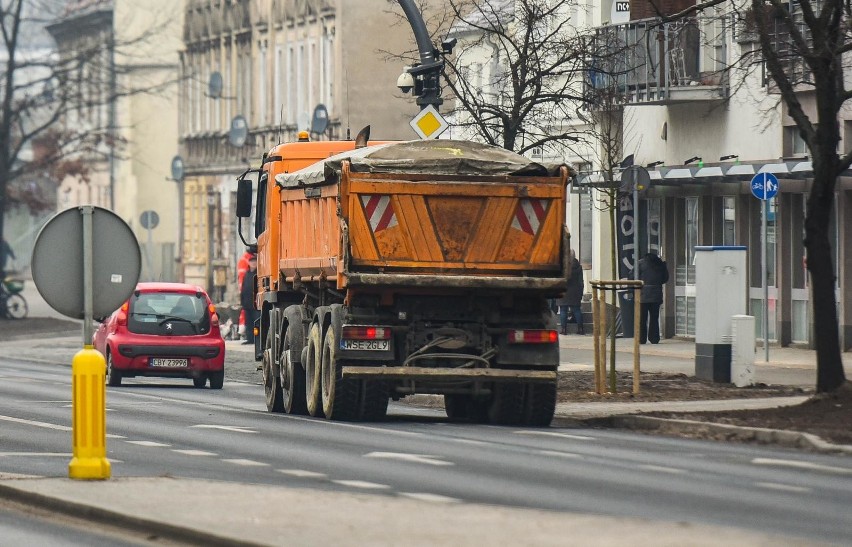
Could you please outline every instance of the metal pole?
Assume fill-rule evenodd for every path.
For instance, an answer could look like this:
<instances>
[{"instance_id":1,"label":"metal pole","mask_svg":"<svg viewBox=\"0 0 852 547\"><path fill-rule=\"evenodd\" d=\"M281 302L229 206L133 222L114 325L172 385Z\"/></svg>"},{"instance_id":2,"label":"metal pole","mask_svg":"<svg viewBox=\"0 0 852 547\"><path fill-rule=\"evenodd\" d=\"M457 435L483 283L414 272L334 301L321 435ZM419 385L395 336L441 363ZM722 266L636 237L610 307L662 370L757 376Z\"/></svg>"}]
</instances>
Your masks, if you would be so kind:
<instances>
[{"instance_id":1,"label":"metal pole","mask_svg":"<svg viewBox=\"0 0 852 547\"><path fill-rule=\"evenodd\" d=\"M639 224L640 214L638 200L638 172L636 175L636 181L634 181L633 198L634 220L634 249L633 274L633 279L637 281L639 280L638 266L639 256L639 230L640 222ZM635 298L634 300L634 305L636 305Z\"/></svg>"},{"instance_id":2,"label":"metal pole","mask_svg":"<svg viewBox=\"0 0 852 547\"><path fill-rule=\"evenodd\" d=\"M593 330L594 363L595 379L595 391L598 395L603 393L603 386L602 376L603 376L600 353L600 338L601 334L600 321L600 315L599 292L598 287L592 283L592 308Z\"/></svg>"},{"instance_id":3,"label":"metal pole","mask_svg":"<svg viewBox=\"0 0 852 547\"><path fill-rule=\"evenodd\" d=\"M768 282L767 231L768 199L766 199L767 191L767 181L768 177L764 173L764 191L762 224L761 230L762 248L761 264L762 268L763 294L763 333L765 353L765 362L769 363L768 324L769 326L768 313Z\"/></svg>"},{"instance_id":4,"label":"metal pole","mask_svg":"<svg viewBox=\"0 0 852 547\"><path fill-rule=\"evenodd\" d=\"M146 255L146 259L148 271L148 276L150 281L154 281L155 279L154 275L151 254L153 244L152 239L152 229L151 225L152 219L151 211L147 211L147 234Z\"/></svg>"},{"instance_id":5,"label":"metal pole","mask_svg":"<svg viewBox=\"0 0 852 547\"><path fill-rule=\"evenodd\" d=\"M639 376L640 374L640 352L639 339L640 333L639 316L640 314L639 309L641 297L641 288L636 287L633 289L634 307L634 343L633 350L634 354L633 381L633 393L638 395L640 388Z\"/></svg>"},{"instance_id":6,"label":"metal pole","mask_svg":"<svg viewBox=\"0 0 852 547\"><path fill-rule=\"evenodd\" d=\"M92 346L93 324L93 206L81 206L80 209L82 215L83 239L83 286L84 308L83 339L83 346Z\"/></svg>"}]
</instances>

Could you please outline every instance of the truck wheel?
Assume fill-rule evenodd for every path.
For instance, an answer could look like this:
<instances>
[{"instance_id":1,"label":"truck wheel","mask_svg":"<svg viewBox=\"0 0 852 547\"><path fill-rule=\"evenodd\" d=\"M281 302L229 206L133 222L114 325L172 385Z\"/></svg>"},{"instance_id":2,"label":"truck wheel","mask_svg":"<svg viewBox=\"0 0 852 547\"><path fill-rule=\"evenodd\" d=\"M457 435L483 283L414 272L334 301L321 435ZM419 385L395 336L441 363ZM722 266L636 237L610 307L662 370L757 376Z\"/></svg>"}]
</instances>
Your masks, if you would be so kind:
<instances>
[{"instance_id":1,"label":"truck wheel","mask_svg":"<svg viewBox=\"0 0 852 547\"><path fill-rule=\"evenodd\" d=\"M473 398L471 395L463 394L445 394L444 397L445 410L449 419L456 421L468 421L476 423L486 423L488 419L487 407L486 404Z\"/></svg>"},{"instance_id":2,"label":"truck wheel","mask_svg":"<svg viewBox=\"0 0 852 547\"><path fill-rule=\"evenodd\" d=\"M272 354L272 342L273 332L269 332L267 335L262 356L262 370L266 404L268 411L276 413L283 412L282 389L278 367Z\"/></svg>"},{"instance_id":3,"label":"truck wheel","mask_svg":"<svg viewBox=\"0 0 852 547\"><path fill-rule=\"evenodd\" d=\"M322 346L320 325L314 321L311 326L308 337L308 341L306 355L306 359L304 363L306 380L305 391L307 412L310 416L319 417L323 416L321 397L321 360Z\"/></svg>"},{"instance_id":4,"label":"truck wheel","mask_svg":"<svg viewBox=\"0 0 852 547\"><path fill-rule=\"evenodd\" d=\"M388 386L387 382L381 381L364 381L361 388L362 394L362 398L361 419L367 421L377 421L382 420L386 417L389 399Z\"/></svg>"},{"instance_id":5,"label":"truck wheel","mask_svg":"<svg viewBox=\"0 0 852 547\"><path fill-rule=\"evenodd\" d=\"M488 412L489 421L494 424L501 425L518 425L524 420L524 401L525 387L523 383L503 382L496 382L493 391L493 397Z\"/></svg>"},{"instance_id":6,"label":"truck wheel","mask_svg":"<svg viewBox=\"0 0 852 547\"><path fill-rule=\"evenodd\" d=\"M359 394L358 382L350 379L343 379L339 373L342 365L337 358L337 351L338 337L333 323L327 330L324 340L321 359L322 408L325 415L328 419L351 421L358 419Z\"/></svg>"},{"instance_id":7,"label":"truck wheel","mask_svg":"<svg viewBox=\"0 0 852 547\"><path fill-rule=\"evenodd\" d=\"M524 424L534 427L545 427L549 426L553 418L555 412L557 395L557 386L556 382L542 384L538 383L532 383L527 386L525 397Z\"/></svg>"},{"instance_id":8,"label":"truck wheel","mask_svg":"<svg viewBox=\"0 0 852 547\"><path fill-rule=\"evenodd\" d=\"M307 411L305 383L305 375L303 370L299 363L292 360L290 354L292 330L288 328L284 336L283 347L280 361L282 393L282 400L284 411L289 414L300 415L306 415Z\"/></svg>"}]
</instances>

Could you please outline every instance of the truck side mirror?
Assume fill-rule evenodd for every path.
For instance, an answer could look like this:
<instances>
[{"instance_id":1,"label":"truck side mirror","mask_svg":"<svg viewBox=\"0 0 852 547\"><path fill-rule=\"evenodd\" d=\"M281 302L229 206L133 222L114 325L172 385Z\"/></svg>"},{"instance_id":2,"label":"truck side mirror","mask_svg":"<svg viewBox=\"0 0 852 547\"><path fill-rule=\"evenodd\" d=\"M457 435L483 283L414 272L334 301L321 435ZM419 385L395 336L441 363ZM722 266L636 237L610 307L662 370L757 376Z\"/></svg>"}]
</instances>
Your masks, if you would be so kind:
<instances>
[{"instance_id":1,"label":"truck side mirror","mask_svg":"<svg viewBox=\"0 0 852 547\"><path fill-rule=\"evenodd\" d=\"M242 178L238 180L236 202L236 216L240 218L247 218L251 216L252 200L252 180L248 179Z\"/></svg>"}]
</instances>

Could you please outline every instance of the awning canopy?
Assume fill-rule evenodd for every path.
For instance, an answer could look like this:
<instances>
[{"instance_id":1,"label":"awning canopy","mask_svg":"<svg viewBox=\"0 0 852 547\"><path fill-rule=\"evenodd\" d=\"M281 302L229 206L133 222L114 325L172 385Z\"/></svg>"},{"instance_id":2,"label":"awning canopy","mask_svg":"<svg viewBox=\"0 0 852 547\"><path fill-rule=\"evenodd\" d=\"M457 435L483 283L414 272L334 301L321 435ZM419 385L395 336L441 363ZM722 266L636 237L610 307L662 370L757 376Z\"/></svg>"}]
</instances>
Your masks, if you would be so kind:
<instances>
[{"instance_id":1,"label":"awning canopy","mask_svg":"<svg viewBox=\"0 0 852 547\"><path fill-rule=\"evenodd\" d=\"M669 185L700 184L708 182L740 182L749 181L756 173L772 173L780 179L796 179L803 180L813 177L812 161L799 159L790 161L783 161L773 160L761 162L739 163L729 163L709 165L700 165L659 166L648 170L652 185ZM599 186L606 181L604 172L578 173L576 186ZM617 173L613 176L617 182L621 179L621 173Z\"/></svg>"}]
</instances>

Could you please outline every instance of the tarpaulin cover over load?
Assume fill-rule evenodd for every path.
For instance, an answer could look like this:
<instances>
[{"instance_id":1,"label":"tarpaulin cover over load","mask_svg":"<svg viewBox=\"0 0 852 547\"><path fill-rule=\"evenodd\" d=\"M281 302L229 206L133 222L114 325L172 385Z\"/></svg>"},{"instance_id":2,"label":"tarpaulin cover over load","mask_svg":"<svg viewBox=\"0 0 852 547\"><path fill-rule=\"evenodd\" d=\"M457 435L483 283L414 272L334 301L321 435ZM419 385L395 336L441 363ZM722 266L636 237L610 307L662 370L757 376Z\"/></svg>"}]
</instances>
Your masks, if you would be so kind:
<instances>
[{"instance_id":1,"label":"tarpaulin cover over load","mask_svg":"<svg viewBox=\"0 0 852 547\"><path fill-rule=\"evenodd\" d=\"M506 149L474 142L454 140L418 140L372 146L342 153L290 174L279 174L275 180L284 187L291 187L335 181L344 161L349 161L351 172L374 173L428 173L434 175L485 176L558 176L561 165L543 165Z\"/></svg>"}]
</instances>

